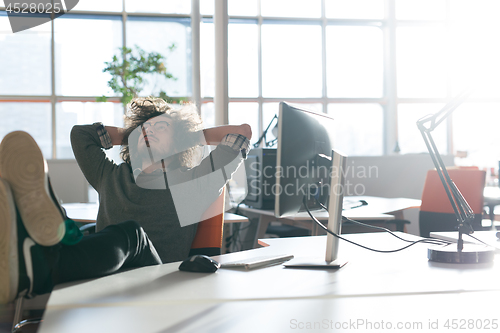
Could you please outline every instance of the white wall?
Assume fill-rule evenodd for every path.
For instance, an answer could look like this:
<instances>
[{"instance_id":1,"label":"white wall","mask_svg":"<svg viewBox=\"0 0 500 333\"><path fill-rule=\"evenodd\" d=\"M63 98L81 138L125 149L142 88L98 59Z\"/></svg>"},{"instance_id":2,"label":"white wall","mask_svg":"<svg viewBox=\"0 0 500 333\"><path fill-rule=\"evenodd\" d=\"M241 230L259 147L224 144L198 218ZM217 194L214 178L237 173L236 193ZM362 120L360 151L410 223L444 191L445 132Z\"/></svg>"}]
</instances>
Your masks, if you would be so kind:
<instances>
[{"instance_id":1,"label":"white wall","mask_svg":"<svg viewBox=\"0 0 500 333\"><path fill-rule=\"evenodd\" d=\"M348 171L346 181L352 185L353 189L356 184L356 190L364 190L365 193L358 195L365 195L385 197L403 197L416 199L420 199L427 171L435 168L429 154L406 154L404 155L372 156L356 156L348 157ZM450 166L454 165L453 156L442 156L443 160L446 166Z\"/></svg>"},{"instance_id":2,"label":"white wall","mask_svg":"<svg viewBox=\"0 0 500 333\"><path fill-rule=\"evenodd\" d=\"M346 181L350 188L349 194L375 196L392 198L401 197L420 199L427 171L435 168L429 154L424 154L389 155L387 156L358 156L348 157L348 169ZM404 212L405 219L409 220L411 224L407 226L408 232L417 235L419 234L418 219L418 209L411 209ZM443 160L446 166L450 166L454 165L454 160L453 156L442 156Z\"/></svg>"},{"instance_id":3,"label":"white wall","mask_svg":"<svg viewBox=\"0 0 500 333\"><path fill-rule=\"evenodd\" d=\"M47 160L51 184L58 197L63 203L78 202L88 202L89 185L79 167L75 159L58 159L56 160Z\"/></svg>"}]
</instances>

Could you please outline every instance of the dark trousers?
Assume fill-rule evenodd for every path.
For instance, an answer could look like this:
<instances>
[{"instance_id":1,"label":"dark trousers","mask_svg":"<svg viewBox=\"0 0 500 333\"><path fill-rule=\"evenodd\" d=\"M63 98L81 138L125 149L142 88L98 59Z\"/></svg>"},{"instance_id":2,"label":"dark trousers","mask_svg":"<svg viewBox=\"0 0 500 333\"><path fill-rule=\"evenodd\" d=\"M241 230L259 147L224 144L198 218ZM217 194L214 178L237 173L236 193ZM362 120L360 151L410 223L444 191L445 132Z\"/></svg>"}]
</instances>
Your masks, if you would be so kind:
<instances>
[{"instance_id":1,"label":"dark trousers","mask_svg":"<svg viewBox=\"0 0 500 333\"><path fill-rule=\"evenodd\" d=\"M83 237L81 241L74 245L59 245L51 247L41 247L50 269L50 275L34 293L40 294L51 291L56 284L78 280L105 276L116 272L121 269L148 266L162 263L153 245L140 225L134 221L127 221L107 227L99 232Z\"/></svg>"}]
</instances>

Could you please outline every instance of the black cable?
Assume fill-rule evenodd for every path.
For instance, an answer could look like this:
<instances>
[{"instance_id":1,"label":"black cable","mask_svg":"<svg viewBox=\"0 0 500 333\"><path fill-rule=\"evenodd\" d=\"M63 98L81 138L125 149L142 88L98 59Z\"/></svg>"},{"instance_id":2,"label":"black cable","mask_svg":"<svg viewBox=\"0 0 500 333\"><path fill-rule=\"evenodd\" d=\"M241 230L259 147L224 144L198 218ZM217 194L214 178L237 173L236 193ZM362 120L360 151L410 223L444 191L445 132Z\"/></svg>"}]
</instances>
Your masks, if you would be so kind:
<instances>
[{"instance_id":1,"label":"black cable","mask_svg":"<svg viewBox=\"0 0 500 333\"><path fill-rule=\"evenodd\" d=\"M392 232L391 230L383 227L372 225L367 224L357 221L350 219L344 216L342 216L342 222L348 222L363 226L369 228L380 230L390 233L393 236L403 241L408 242L413 242L410 240L408 240L401 237Z\"/></svg>"},{"instance_id":2,"label":"black cable","mask_svg":"<svg viewBox=\"0 0 500 333\"><path fill-rule=\"evenodd\" d=\"M379 250L368 247L354 242L342 237L331 231L327 228L318 220L314 217L309 209L308 205L307 207L306 197L304 195L303 203L310 217L322 228L328 233L339 239L343 240L347 242L360 247L374 252L383 253L392 253L401 251L410 247L418 243L428 242L428 239L419 239L421 240L414 241L410 244L401 248L393 250Z\"/></svg>"},{"instance_id":3,"label":"black cable","mask_svg":"<svg viewBox=\"0 0 500 333\"><path fill-rule=\"evenodd\" d=\"M383 227L366 224L361 222L350 219L344 216L342 216L342 222L348 221L349 222L363 226L369 228L386 231L395 237L403 241L408 242L412 242L414 241L407 240L395 234L390 230L386 228ZM315 197L316 202L325 210L328 211L328 209L316 198Z\"/></svg>"},{"instance_id":4,"label":"black cable","mask_svg":"<svg viewBox=\"0 0 500 333\"><path fill-rule=\"evenodd\" d=\"M236 242L238 242L239 249L241 250L243 246L243 241L242 241L240 236L242 231L246 230L252 227L252 223L249 218L249 220L248 222L244 222L238 223L238 229L237 233ZM241 223L248 223L248 225L242 228L241 225Z\"/></svg>"},{"instance_id":5,"label":"black cable","mask_svg":"<svg viewBox=\"0 0 500 333\"><path fill-rule=\"evenodd\" d=\"M232 233L233 238L233 242L235 251L238 252L239 250L239 246L238 241L239 243L239 238L240 234L239 233L240 229L240 225L239 223L233 226L233 235Z\"/></svg>"},{"instance_id":6,"label":"black cable","mask_svg":"<svg viewBox=\"0 0 500 333\"><path fill-rule=\"evenodd\" d=\"M232 242L233 245L234 243L234 247L236 251L242 250L241 249L243 245L240 236L242 231L249 229L252 225L251 226L251 221L249 221L247 226L246 226L242 228L240 223L233 224L233 228L232 233L228 238L230 238L231 242L229 245L230 247ZM237 206L234 214L237 214L239 206L241 205L243 201L242 200Z\"/></svg>"},{"instance_id":7,"label":"black cable","mask_svg":"<svg viewBox=\"0 0 500 333\"><path fill-rule=\"evenodd\" d=\"M239 208L242 203L243 203L244 199L240 201L237 205L235 209L234 214L238 215Z\"/></svg>"},{"instance_id":8,"label":"black cable","mask_svg":"<svg viewBox=\"0 0 500 333\"><path fill-rule=\"evenodd\" d=\"M233 231L231 236L233 240L232 241L236 250L238 251L238 247L241 251L242 246L242 242L240 239L240 233L250 227L250 223L247 227L241 228L240 223L237 223L237 228L233 228ZM237 205L235 209L234 214L238 215L239 208L242 203L243 203L244 199L237 204Z\"/></svg>"},{"instance_id":9,"label":"black cable","mask_svg":"<svg viewBox=\"0 0 500 333\"><path fill-rule=\"evenodd\" d=\"M387 232L393 236L403 241L411 243L415 241L408 240L401 237L396 234L390 230L386 228L378 226L368 224L353 220L348 218L344 216L342 216L342 222L346 221L359 225L369 228L380 230ZM428 241L424 243L426 243L439 245L440 244L450 244L452 243L444 240L430 238L426 238L424 239ZM325 210L328 211L327 207L325 206L315 197L315 201Z\"/></svg>"},{"instance_id":10,"label":"black cable","mask_svg":"<svg viewBox=\"0 0 500 333\"><path fill-rule=\"evenodd\" d=\"M471 234L465 234L467 233L463 234L466 235L485 245L489 247L493 247L492 246L488 244L477 238Z\"/></svg>"},{"instance_id":11,"label":"black cable","mask_svg":"<svg viewBox=\"0 0 500 333\"><path fill-rule=\"evenodd\" d=\"M363 226L369 228L381 230L387 232L393 236L403 241L411 243L415 241L405 239L396 234L389 229L382 227L368 224L353 220L348 218L344 216L342 216L343 223L345 221ZM447 244L451 244L451 242L445 240L429 238L424 238L425 242L424 243L434 244L436 245Z\"/></svg>"},{"instance_id":12,"label":"black cable","mask_svg":"<svg viewBox=\"0 0 500 333\"><path fill-rule=\"evenodd\" d=\"M359 204L355 206L351 206L347 208L345 207L343 207L343 210L352 209L358 208L369 204L364 200L359 200ZM322 205L319 201L316 202L318 202Z\"/></svg>"},{"instance_id":13,"label":"black cable","mask_svg":"<svg viewBox=\"0 0 500 333\"><path fill-rule=\"evenodd\" d=\"M229 240L226 249L229 250L229 247L233 244L236 251L238 251L239 247L241 250L242 244L239 236L241 231L246 229L250 226L244 228L240 228L240 223L237 223L237 224L233 226L232 234L228 237L227 236L226 240ZM243 198L236 206L235 211L234 209L234 214L238 215L240 205L244 202ZM232 195L231 196L231 191L229 186L227 186L228 192L228 194L230 198L230 202L234 202Z\"/></svg>"}]
</instances>

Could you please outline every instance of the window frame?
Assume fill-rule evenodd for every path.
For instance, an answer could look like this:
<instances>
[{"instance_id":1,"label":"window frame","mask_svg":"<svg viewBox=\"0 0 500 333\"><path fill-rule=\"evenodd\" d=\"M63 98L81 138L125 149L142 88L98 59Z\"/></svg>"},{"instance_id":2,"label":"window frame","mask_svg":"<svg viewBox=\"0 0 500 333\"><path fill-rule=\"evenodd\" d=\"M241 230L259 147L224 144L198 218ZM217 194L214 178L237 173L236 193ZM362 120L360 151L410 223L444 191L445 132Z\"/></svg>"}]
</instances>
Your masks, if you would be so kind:
<instances>
[{"instance_id":1,"label":"window frame","mask_svg":"<svg viewBox=\"0 0 500 333\"><path fill-rule=\"evenodd\" d=\"M55 37L54 20L51 20L49 24L51 33L50 50L50 78L51 86L49 95L4 95L0 94L0 103L5 102L16 102L23 103L36 102L51 103L51 122L52 154L51 159L57 159L57 104L61 102L69 102L73 101L82 102L96 102L96 98L101 96L80 96L76 95L70 96L56 95L56 77L55 68L56 64L55 45ZM131 17L158 18L178 20L191 20L193 15L187 14L168 14L141 12L127 12L125 6L126 0L122 0L122 7L121 11L111 12L105 11L72 10L67 14L78 18L93 17L115 17L122 21L122 37L121 46L127 46L126 39L127 39L126 28L127 19ZM120 103L120 97L108 97L108 102L116 103ZM0 6L0 12L5 13L6 7Z\"/></svg>"},{"instance_id":2,"label":"window frame","mask_svg":"<svg viewBox=\"0 0 500 333\"><path fill-rule=\"evenodd\" d=\"M398 108L400 104L446 103L452 99L452 87L449 68L447 75L446 97L440 98L399 98L397 92L397 75L396 32L398 28L407 26L426 27L441 25L449 26L451 22L450 14L450 5L452 0L446 0L447 16L442 20L396 20L396 0L384 0L384 17L380 19L335 19L326 17L326 0L321 0L321 17L316 18L284 17L270 17L261 15L260 1L257 1L257 14L248 16L230 15L226 17L228 24L236 20L240 21L256 22L258 38L258 97L227 97L227 103L250 102L258 102L258 120L259 128L254 130L254 136L259 137L263 130L268 125L263 123L263 103L281 102L284 98L270 98L262 96L262 25L270 21L275 24L295 22L314 22L321 25L322 61L322 96L317 98L286 98L287 101L298 103L318 103L322 105L323 113L327 113L329 104L342 103L377 103L383 108L383 155L398 153ZM384 51L383 58L383 96L379 98L331 98L327 96L326 57L326 27L331 25L372 26L381 27L383 34ZM54 21L51 22L51 95L0 95L0 102L51 102L52 144L52 158L57 158L56 135L56 103L67 101L94 102L97 96L61 96L55 94L55 54ZM122 23L122 45L126 46L126 23L128 17L157 17L177 19L190 19L193 27L193 21L214 20L214 15L200 14L200 0L191 0L191 14L169 14L133 12L127 12L125 6L125 0L122 0L122 10L117 12L91 11L71 11L71 14L86 16L112 16L121 17ZM203 103L214 103L214 97L200 96L200 71L193 73L192 99L199 105ZM445 153L454 154L453 139L452 116L446 120L447 134L447 148ZM491 96L483 98L471 98L469 102L473 103L492 102L500 103L500 97ZM193 71L200 68L199 46L197 55L194 51L192 61ZM199 21L198 28L192 29L192 38L195 44L199 42L200 38ZM119 97L110 97L109 102L119 103ZM228 119L229 114L225 114L222 119ZM0 11L5 12L5 7L0 7ZM448 33L447 40L451 39Z\"/></svg>"}]
</instances>

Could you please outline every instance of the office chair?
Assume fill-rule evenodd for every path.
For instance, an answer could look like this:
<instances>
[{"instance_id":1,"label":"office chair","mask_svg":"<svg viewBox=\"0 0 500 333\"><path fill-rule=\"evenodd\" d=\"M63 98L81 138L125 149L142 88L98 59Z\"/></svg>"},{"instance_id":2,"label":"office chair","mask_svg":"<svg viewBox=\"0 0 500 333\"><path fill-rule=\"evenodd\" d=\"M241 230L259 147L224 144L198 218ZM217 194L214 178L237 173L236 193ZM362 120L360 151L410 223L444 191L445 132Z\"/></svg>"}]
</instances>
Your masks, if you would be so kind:
<instances>
[{"instance_id":1,"label":"office chair","mask_svg":"<svg viewBox=\"0 0 500 333\"><path fill-rule=\"evenodd\" d=\"M457 231L457 219L438 174L436 170L428 170L422 195L422 201L419 216L420 237L429 237L430 232L453 231ZM474 230L482 230L482 216L484 200L483 194L486 172L473 167L459 167L447 169L451 178L467 201L472 209L475 216L472 226Z\"/></svg>"},{"instance_id":2,"label":"office chair","mask_svg":"<svg viewBox=\"0 0 500 333\"><path fill-rule=\"evenodd\" d=\"M198 254L201 254L209 256L220 255L222 246L223 236L224 213L225 209L225 187L224 187L219 197L208 209L202 216L202 220L198 225L196 234L191 246L190 256Z\"/></svg>"}]
</instances>

